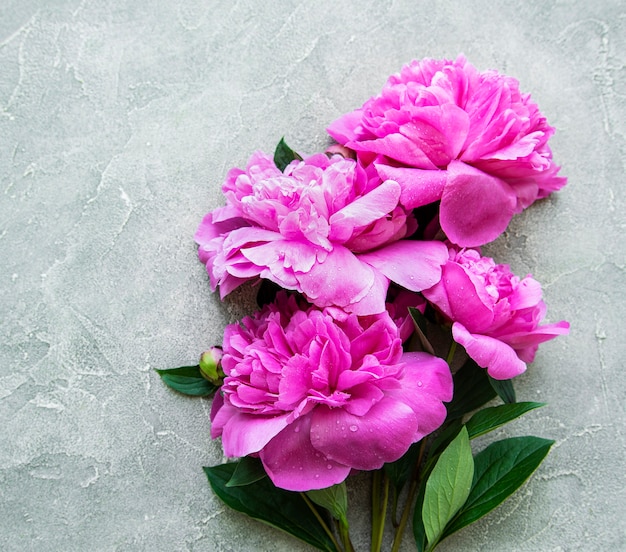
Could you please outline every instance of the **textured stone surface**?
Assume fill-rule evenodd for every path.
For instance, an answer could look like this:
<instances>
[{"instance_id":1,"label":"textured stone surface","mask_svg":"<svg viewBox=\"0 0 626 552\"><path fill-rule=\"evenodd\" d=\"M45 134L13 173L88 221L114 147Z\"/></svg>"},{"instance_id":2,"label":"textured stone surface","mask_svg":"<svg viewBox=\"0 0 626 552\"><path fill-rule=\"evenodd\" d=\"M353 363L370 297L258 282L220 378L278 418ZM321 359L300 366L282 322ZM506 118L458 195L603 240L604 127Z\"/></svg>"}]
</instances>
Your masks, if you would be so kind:
<instances>
[{"instance_id":1,"label":"textured stone surface","mask_svg":"<svg viewBox=\"0 0 626 552\"><path fill-rule=\"evenodd\" d=\"M571 336L543 345L532 368L517 381L518 397L550 404L509 426L498 435L536 434L556 439L555 448L531 481L497 511L442 543L441 551L509 551L626 550L625 409L626 229L624 172L626 156L626 11L621 1L507 1L439 2L380 1L348 2L238 1L4 0L0 6L0 355L0 550L6 551L309 551L309 547L224 508L210 491L200 467L222 461L220 446L208 438L208 401L188 399L167 390L152 369L194 363L201 350L220 341L223 325L239 316L244 297L222 304L211 294L191 236L204 213L222 203L219 187L229 167L242 164L255 148L271 150L282 135L299 151L314 152L326 146L325 125L378 91L387 76L412 58L466 55L479 69L495 68L517 77L558 130L551 144L570 184L560 193L516 217L509 231L486 251L519 273L532 272L544 285L549 321L571 320ZM349 488L358 542L365 548L367 519L355 509L366 499L362 478Z\"/></svg>"}]
</instances>

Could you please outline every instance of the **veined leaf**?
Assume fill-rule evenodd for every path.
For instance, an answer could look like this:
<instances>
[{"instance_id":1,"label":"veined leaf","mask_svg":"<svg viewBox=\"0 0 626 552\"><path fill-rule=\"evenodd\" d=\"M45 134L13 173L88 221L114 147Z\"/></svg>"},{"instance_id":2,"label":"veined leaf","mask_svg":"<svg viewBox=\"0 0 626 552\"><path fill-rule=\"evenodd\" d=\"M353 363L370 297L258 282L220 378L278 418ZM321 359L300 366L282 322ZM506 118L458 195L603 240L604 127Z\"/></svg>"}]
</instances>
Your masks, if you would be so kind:
<instances>
[{"instance_id":1,"label":"veined leaf","mask_svg":"<svg viewBox=\"0 0 626 552\"><path fill-rule=\"evenodd\" d=\"M274 486L268 477L243 487L227 487L227 483L233 476L237 464L232 463L203 468L214 491L228 506L253 518L284 531L310 544L316 548L328 552L339 552L337 548L318 520L299 493L287 491Z\"/></svg>"},{"instance_id":2,"label":"veined leaf","mask_svg":"<svg viewBox=\"0 0 626 552\"><path fill-rule=\"evenodd\" d=\"M491 431L534 409L545 406L545 403L531 402L523 402L519 403L509 403L483 409L475 413L466 424L470 439L472 439Z\"/></svg>"},{"instance_id":3,"label":"veined leaf","mask_svg":"<svg viewBox=\"0 0 626 552\"><path fill-rule=\"evenodd\" d=\"M464 365L453 375L454 387L454 396L451 402L447 406L448 413L447 417L447 421L462 417L464 415L478 408L492 399L496 396L496 392L490 383L486 370L478 366L472 359L468 359Z\"/></svg>"},{"instance_id":4,"label":"veined leaf","mask_svg":"<svg viewBox=\"0 0 626 552\"><path fill-rule=\"evenodd\" d=\"M457 436L443 452L440 456L431 473L426 484L422 514L422 518L429 548L431 551L441 538L448 523L461 508L469 495L474 472L474 462L471 451L467 429L463 427Z\"/></svg>"},{"instance_id":5,"label":"veined leaf","mask_svg":"<svg viewBox=\"0 0 626 552\"><path fill-rule=\"evenodd\" d=\"M194 366L188 366L171 369L158 369L156 370L166 385L175 390L183 394L193 396L211 396L218 388L202 376L199 365Z\"/></svg>"},{"instance_id":6,"label":"veined leaf","mask_svg":"<svg viewBox=\"0 0 626 552\"><path fill-rule=\"evenodd\" d=\"M443 534L444 538L475 521L492 510L518 489L543 461L554 441L531 436L509 438L493 443L475 457L474 479L468 499L453 520L445 529Z\"/></svg>"},{"instance_id":7,"label":"veined leaf","mask_svg":"<svg viewBox=\"0 0 626 552\"><path fill-rule=\"evenodd\" d=\"M306 494L313 502L328 510L334 518L346 523L347 521L347 510L348 506L347 499L347 494L345 482L326 488L317 490L306 491Z\"/></svg>"},{"instance_id":8,"label":"veined leaf","mask_svg":"<svg viewBox=\"0 0 626 552\"><path fill-rule=\"evenodd\" d=\"M277 167L282 171L294 160L302 160L302 157L288 146L285 141L283 136L279 142L275 150L274 156L273 160Z\"/></svg>"},{"instance_id":9,"label":"veined leaf","mask_svg":"<svg viewBox=\"0 0 626 552\"><path fill-rule=\"evenodd\" d=\"M491 385L501 399L506 403L516 403L516 396L512 380L497 380L493 378L489 377L489 381Z\"/></svg>"},{"instance_id":10,"label":"veined leaf","mask_svg":"<svg viewBox=\"0 0 626 552\"><path fill-rule=\"evenodd\" d=\"M244 457L235 463L236 467L230 480L226 484L227 487L245 486L260 480L267 476L260 459L251 457Z\"/></svg>"}]
</instances>

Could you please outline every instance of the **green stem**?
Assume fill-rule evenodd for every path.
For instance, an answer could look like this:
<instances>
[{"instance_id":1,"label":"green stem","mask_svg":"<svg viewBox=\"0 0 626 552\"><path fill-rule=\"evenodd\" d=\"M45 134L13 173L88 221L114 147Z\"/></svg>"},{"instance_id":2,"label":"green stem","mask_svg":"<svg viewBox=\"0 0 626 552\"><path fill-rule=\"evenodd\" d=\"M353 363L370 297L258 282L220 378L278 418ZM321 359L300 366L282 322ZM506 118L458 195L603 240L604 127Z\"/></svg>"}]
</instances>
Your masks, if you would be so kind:
<instances>
[{"instance_id":1,"label":"green stem","mask_svg":"<svg viewBox=\"0 0 626 552\"><path fill-rule=\"evenodd\" d=\"M332 541L338 551L341 552L344 550L339 543L333 533L319 513L317 509L303 491L299 493L320 524L329 537Z\"/></svg>"},{"instance_id":2,"label":"green stem","mask_svg":"<svg viewBox=\"0 0 626 552\"><path fill-rule=\"evenodd\" d=\"M345 552L355 552L354 548L349 535L349 526L347 520L343 519L341 520L337 520L337 524L342 542L343 543Z\"/></svg>"},{"instance_id":3,"label":"green stem","mask_svg":"<svg viewBox=\"0 0 626 552\"><path fill-rule=\"evenodd\" d=\"M374 474L373 483L372 520L372 527L371 552L381 552L385 522L389 496L389 479L385 473L381 470L377 470ZM380 489L382 483L382 501L380 498Z\"/></svg>"},{"instance_id":4,"label":"green stem","mask_svg":"<svg viewBox=\"0 0 626 552\"><path fill-rule=\"evenodd\" d=\"M447 364L451 367L452 362L456 351L457 346L457 342L453 340L452 341L446 360Z\"/></svg>"},{"instance_id":5,"label":"green stem","mask_svg":"<svg viewBox=\"0 0 626 552\"><path fill-rule=\"evenodd\" d=\"M401 519L395 533L391 552L398 552L401 544L408 519L411 511L411 507L415 499L420 481L420 468L425 448L425 440L423 440L420 446L419 455L411 479L411 483L409 489L408 494Z\"/></svg>"}]
</instances>

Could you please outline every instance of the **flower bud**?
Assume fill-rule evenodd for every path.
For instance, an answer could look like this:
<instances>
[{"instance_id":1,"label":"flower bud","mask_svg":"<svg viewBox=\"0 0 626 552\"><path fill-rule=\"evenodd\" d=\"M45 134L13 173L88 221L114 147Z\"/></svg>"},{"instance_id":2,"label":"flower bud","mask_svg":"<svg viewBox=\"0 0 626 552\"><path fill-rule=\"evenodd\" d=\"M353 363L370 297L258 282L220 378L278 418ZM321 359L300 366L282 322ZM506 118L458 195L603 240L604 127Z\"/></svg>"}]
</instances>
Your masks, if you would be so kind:
<instances>
[{"instance_id":1,"label":"flower bud","mask_svg":"<svg viewBox=\"0 0 626 552\"><path fill-rule=\"evenodd\" d=\"M209 350L202 353L199 364L201 373L203 377L218 387L223 383L224 373L221 367L221 361L223 354L221 347L211 347Z\"/></svg>"}]
</instances>

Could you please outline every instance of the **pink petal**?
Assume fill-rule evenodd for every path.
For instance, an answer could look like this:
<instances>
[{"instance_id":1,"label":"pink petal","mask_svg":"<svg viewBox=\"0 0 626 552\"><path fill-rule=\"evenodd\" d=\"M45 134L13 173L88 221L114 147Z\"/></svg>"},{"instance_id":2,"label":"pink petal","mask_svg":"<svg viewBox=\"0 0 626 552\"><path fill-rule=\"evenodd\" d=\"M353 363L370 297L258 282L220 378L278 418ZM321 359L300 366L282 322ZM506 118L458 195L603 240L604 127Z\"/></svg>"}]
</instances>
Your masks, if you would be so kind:
<instances>
[{"instance_id":1,"label":"pink petal","mask_svg":"<svg viewBox=\"0 0 626 552\"><path fill-rule=\"evenodd\" d=\"M336 461L360 470L371 470L380 468L384 463L395 461L407 451L412 442L417 429L417 421L413 410L402 402L393 398L387 397L377 403L363 416L355 416L340 408L332 409L320 406L312 413L311 442L316 449Z\"/></svg>"},{"instance_id":2,"label":"pink petal","mask_svg":"<svg viewBox=\"0 0 626 552\"><path fill-rule=\"evenodd\" d=\"M362 383L362 384L355 386L350 389L350 397L344 407L348 413L358 416L363 416L371 409L373 405L384 398L384 394L377 385L370 383Z\"/></svg>"},{"instance_id":3,"label":"pink petal","mask_svg":"<svg viewBox=\"0 0 626 552\"><path fill-rule=\"evenodd\" d=\"M326 457L312 446L310 438L311 415L306 415L296 420L272 439L260 452L259 456L269 477L277 487L293 491L304 491L324 488L343 482L350 473L351 468Z\"/></svg>"},{"instance_id":4,"label":"pink petal","mask_svg":"<svg viewBox=\"0 0 626 552\"><path fill-rule=\"evenodd\" d=\"M360 316L364 316L382 313L386 309L385 300L389 286L389 281L385 276L374 269L374 281L371 287L368 291L366 295L355 302L343 307L346 312L355 314Z\"/></svg>"},{"instance_id":5,"label":"pink petal","mask_svg":"<svg viewBox=\"0 0 626 552\"><path fill-rule=\"evenodd\" d=\"M351 141L345 145L357 151L372 152L385 156L410 166L425 169L436 169L437 167L429 158L427 154L415 143L410 139L400 134L389 134L383 137L374 140L356 141Z\"/></svg>"},{"instance_id":6,"label":"pink petal","mask_svg":"<svg viewBox=\"0 0 626 552\"><path fill-rule=\"evenodd\" d=\"M402 359L406 364L405 372L401 388L388 391L388 394L400 400L412 408L418 421L417 431L413 437L415 443L441 426L446 417L447 412L443 402L448 402L452 399L453 391L452 375L448 365L443 359L419 352L409 352L403 354Z\"/></svg>"},{"instance_id":7,"label":"pink petal","mask_svg":"<svg viewBox=\"0 0 626 552\"><path fill-rule=\"evenodd\" d=\"M329 220L331 226L330 239L337 241L346 241L351 237L354 227L365 226L387 215L397 206L400 195L400 186L392 180L387 180L368 193L353 201L332 215Z\"/></svg>"},{"instance_id":8,"label":"pink petal","mask_svg":"<svg viewBox=\"0 0 626 552\"><path fill-rule=\"evenodd\" d=\"M251 222L246 221L241 210L237 205L228 204L224 206L215 209L209 214L212 214L212 220L214 224L233 225L233 228L244 226L249 226ZM231 231L230 230L227 226L227 231Z\"/></svg>"},{"instance_id":9,"label":"pink petal","mask_svg":"<svg viewBox=\"0 0 626 552\"><path fill-rule=\"evenodd\" d=\"M528 347L537 345L555 338L560 335L565 335L569 333L570 328L570 324L564 320L554 324L548 324L540 326L530 331L504 335L500 337L517 350Z\"/></svg>"},{"instance_id":10,"label":"pink petal","mask_svg":"<svg viewBox=\"0 0 626 552\"><path fill-rule=\"evenodd\" d=\"M237 253L239 249L255 244L275 241L283 238L280 234L274 231L265 229L258 227L244 227L230 231L224 240L224 250L227 257L229 253Z\"/></svg>"},{"instance_id":11,"label":"pink petal","mask_svg":"<svg viewBox=\"0 0 626 552\"><path fill-rule=\"evenodd\" d=\"M419 145L420 150L424 151L432 162L439 167L444 167L453 159L457 158L466 138L470 124L469 116L465 111L453 103L446 103L438 106L423 106L412 113L411 120L400 127L400 132Z\"/></svg>"},{"instance_id":12,"label":"pink petal","mask_svg":"<svg viewBox=\"0 0 626 552\"><path fill-rule=\"evenodd\" d=\"M452 399L453 393L453 387L451 371L447 363L442 359L423 352L404 352L401 360L407 364L402 386L412 391L429 394L443 402L448 402ZM418 410L420 399L416 398L410 402Z\"/></svg>"},{"instance_id":13,"label":"pink petal","mask_svg":"<svg viewBox=\"0 0 626 552\"><path fill-rule=\"evenodd\" d=\"M544 135L543 131L536 131L522 137L518 140L513 142L507 146L501 148L495 152L491 152L483 156L483 158L491 158L501 160L514 160L525 157L531 154L538 145Z\"/></svg>"},{"instance_id":14,"label":"pink petal","mask_svg":"<svg viewBox=\"0 0 626 552\"><path fill-rule=\"evenodd\" d=\"M452 328L453 337L457 342L463 346L470 357L480 366L487 369L489 375L495 379L503 380L512 378L522 373L526 370L526 365L523 361L519 359L515 351L507 344L497 339L488 336L469 333L462 324L455 322Z\"/></svg>"},{"instance_id":15,"label":"pink petal","mask_svg":"<svg viewBox=\"0 0 626 552\"><path fill-rule=\"evenodd\" d=\"M341 245L337 245L326 257L322 262L316 262L308 272L296 274L301 290L311 302L319 306L338 306L343 307L358 302L366 296L374 284L375 280L374 272L367 264L362 262L351 252ZM384 308L384 297L381 297L382 302L381 313Z\"/></svg>"},{"instance_id":16,"label":"pink petal","mask_svg":"<svg viewBox=\"0 0 626 552\"><path fill-rule=\"evenodd\" d=\"M491 326L494 317L493 310L481 298L470 274L460 264L449 262L443 266L442 271L441 281L431 288L423 291L423 296L450 319L461 323L472 331L478 332Z\"/></svg>"},{"instance_id":17,"label":"pink petal","mask_svg":"<svg viewBox=\"0 0 626 552\"><path fill-rule=\"evenodd\" d=\"M213 219L212 212L205 215L196 232L194 235L194 239L197 244L201 245L209 242L216 237L220 236L221 231L218 225L214 224Z\"/></svg>"},{"instance_id":18,"label":"pink petal","mask_svg":"<svg viewBox=\"0 0 626 552\"><path fill-rule=\"evenodd\" d=\"M509 304L511 310L518 310L536 306L541 301L542 293L541 286L539 282L530 277L527 277L522 280L508 298Z\"/></svg>"},{"instance_id":19,"label":"pink petal","mask_svg":"<svg viewBox=\"0 0 626 552\"><path fill-rule=\"evenodd\" d=\"M381 178L395 180L401 187L400 203L408 209L412 209L421 206L440 200L442 195L447 178L447 172L444 170L428 170L412 168L394 167L382 164L376 164L375 166L378 173Z\"/></svg>"},{"instance_id":20,"label":"pink petal","mask_svg":"<svg viewBox=\"0 0 626 552\"><path fill-rule=\"evenodd\" d=\"M441 268L448 258L448 249L442 242L434 241L422 241L402 240L371 252L359 255L361 261L368 263L392 281L412 291L419 291L431 287L441 279Z\"/></svg>"},{"instance_id":21,"label":"pink petal","mask_svg":"<svg viewBox=\"0 0 626 552\"><path fill-rule=\"evenodd\" d=\"M527 347L521 348L516 348L515 350L518 357L523 361L528 364L533 362L538 349L538 345L532 345Z\"/></svg>"},{"instance_id":22,"label":"pink petal","mask_svg":"<svg viewBox=\"0 0 626 552\"><path fill-rule=\"evenodd\" d=\"M526 179L506 180L512 187L516 193L517 199L516 213L522 212L525 209L538 199L541 198L538 184L538 180L532 177Z\"/></svg>"},{"instance_id":23,"label":"pink petal","mask_svg":"<svg viewBox=\"0 0 626 552\"><path fill-rule=\"evenodd\" d=\"M305 272L309 271L316 261L319 248L311 244L297 241L293 241L285 239L278 239L275 241L250 246L241 249L242 255L256 265L260 267L267 267L276 278L281 278L286 271L290 274L293 272Z\"/></svg>"},{"instance_id":24,"label":"pink petal","mask_svg":"<svg viewBox=\"0 0 626 552\"><path fill-rule=\"evenodd\" d=\"M479 246L494 240L506 229L516 209L517 199L511 187L505 182L458 161L453 161L448 168L449 174L442 196L440 210L440 219L441 227L452 242L463 247Z\"/></svg>"},{"instance_id":25,"label":"pink petal","mask_svg":"<svg viewBox=\"0 0 626 552\"><path fill-rule=\"evenodd\" d=\"M223 300L226 296L246 282L248 282L250 278L239 278L231 276L227 274L222 280L219 285L220 297ZM213 286L213 291L215 288Z\"/></svg>"},{"instance_id":26,"label":"pink petal","mask_svg":"<svg viewBox=\"0 0 626 552\"><path fill-rule=\"evenodd\" d=\"M224 425L236 410L229 405L225 405L222 394L218 391L214 396L211 406L210 416L211 424L210 433L212 438L214 439L222 435L223 427Z\"/></svg>"},{"instance_id":27,"label":"pink petal","mask_svg":"<svg viewBox=\"0 0 626 552\"><path fill-rule=\"evenodd\" d=\"M226 413L230 415L228 420L223 425L222 442L225 455L229 457L241 457L258 452L274 437L286 427L291 413L285 414L280 416L268 417L260 415L246 414L231 406L234 412L227 409ZM221 421L218 417L223 407L217 415L215 420Z\"/></svg>"},{"instance_id":28,"label":"pink petal","mask_svg":"<svg viewBox=\"0 0 626 552\"><path fill-rule=\"evenodd\" d=\"M361 125L362 109L358 109L343 115L331 123L327 128L327 133L340 144L345 145L349 142L358 138L358 137L354 130Z\"/></svg>"}]
</instances>

